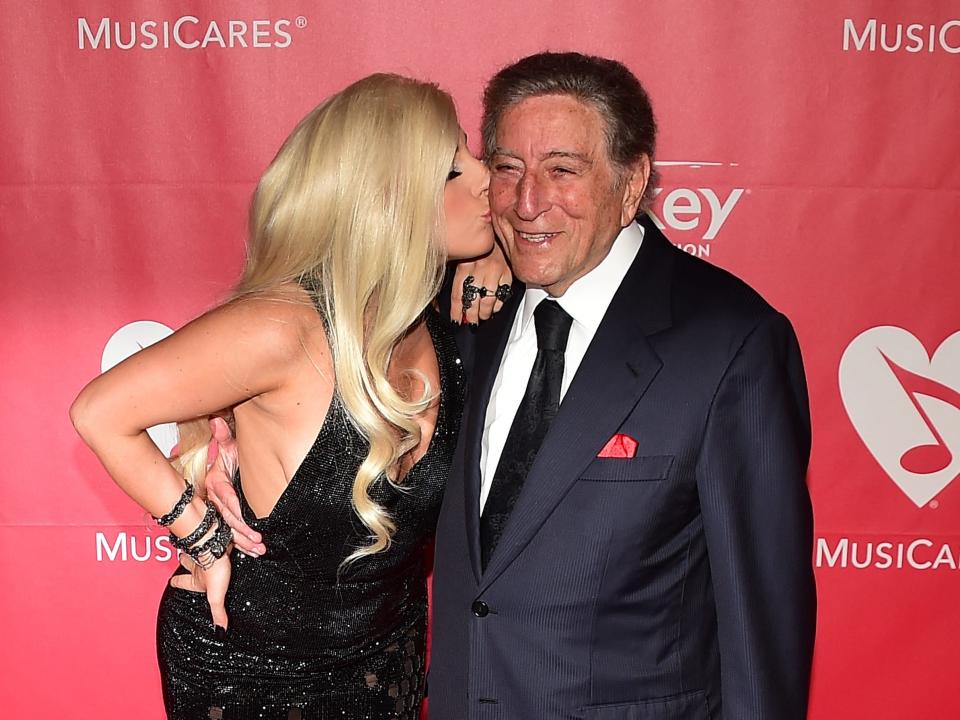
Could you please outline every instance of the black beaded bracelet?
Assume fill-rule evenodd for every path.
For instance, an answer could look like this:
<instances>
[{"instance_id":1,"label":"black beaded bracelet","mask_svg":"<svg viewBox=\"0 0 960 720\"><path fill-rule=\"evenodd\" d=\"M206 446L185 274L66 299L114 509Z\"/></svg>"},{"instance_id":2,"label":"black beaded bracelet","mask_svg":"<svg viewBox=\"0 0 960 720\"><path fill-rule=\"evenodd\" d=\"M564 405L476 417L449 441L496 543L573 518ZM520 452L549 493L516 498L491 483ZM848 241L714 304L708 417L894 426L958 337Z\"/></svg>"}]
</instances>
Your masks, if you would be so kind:
<instances>
[{"instance_id":1,"label":"black beaded bracelet","mask_svg":"<svg viewBox=\"0 0 960 720\"><path fill-rule=\"evenodd\" d=\"M232 539L232 532L218 512L218 525L213 535L207 540L201 544L186 550L187 553L200 568L204 570L208 569L220 558L224 555Z\"/></svg>"},{"instance_id":2,"label":"black beaded bracelet","mask_svg":"<svg viewBox=\"0 0 960 720\"><path fill-rule=\"evenodd\" d=\"M172 533L170 535L171 543L177 548L183 551L188 551L190 547L202 539L211 528L219 515L212 502L206 501L207 510L203 518L195 530L187 536L183 538L179 538Z\"/></svg>"},{"instance_id":3,"label":"black beaded bracelet","mask_svg":"<svg viewBox=\"0 0 960 720\"><path fill-rule=\"evenodd\" d=\"M194 486L188 481L186 481L186 487L182 494L172 509L166 514L159 517L153 516L155 521L161 526L166 527L172 524L183 512L194 496Z\"/></svg>"}]
</instances>

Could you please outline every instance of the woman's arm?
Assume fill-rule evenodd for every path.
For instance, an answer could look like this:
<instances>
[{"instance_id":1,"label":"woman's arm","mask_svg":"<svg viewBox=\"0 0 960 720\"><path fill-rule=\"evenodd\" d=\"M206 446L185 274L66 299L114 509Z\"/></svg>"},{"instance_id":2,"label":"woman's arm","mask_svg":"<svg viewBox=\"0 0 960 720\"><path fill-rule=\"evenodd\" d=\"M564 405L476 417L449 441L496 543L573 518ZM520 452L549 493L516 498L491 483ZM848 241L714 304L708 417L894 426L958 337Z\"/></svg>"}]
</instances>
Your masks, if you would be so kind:
<instances>
[{"instance_id":1,"label":"woman's arm","mask_svg":"<svg viewBox=\"0 0 960 720\"><path fill-rule=\"evenodd\" d=\"M209 312L162 341L139 352L86 385L70 409L70 417L83 440L90 446L114 481L143 508L158 518L171 510L184 491L185 482L149 438L145 429L159 423L195 419L281 388L291 364L303 351L301 344L304 310L302 303L264 298L239 300ZM178 537L188 536L200 523L206 509L200 498L195 498L168 528Z\"/></svg>"},{"instance_id":2,"label":"woman's arm","mask_svg":"<svg viewBox=\"0 0 960 720\"><path fill-rule=\"evenodd\" d=\"M145 433L147 428L159 423L190 420L210 414L280 388L291 361L301 352L300 331L303 309L298 304L262 298L234 302L207 313L164 340L136 354L86 385L69 411L75 427L120 487L151 514L158 516L168 512L183 491L183 481Z\"/></svg>"}]
</instances>

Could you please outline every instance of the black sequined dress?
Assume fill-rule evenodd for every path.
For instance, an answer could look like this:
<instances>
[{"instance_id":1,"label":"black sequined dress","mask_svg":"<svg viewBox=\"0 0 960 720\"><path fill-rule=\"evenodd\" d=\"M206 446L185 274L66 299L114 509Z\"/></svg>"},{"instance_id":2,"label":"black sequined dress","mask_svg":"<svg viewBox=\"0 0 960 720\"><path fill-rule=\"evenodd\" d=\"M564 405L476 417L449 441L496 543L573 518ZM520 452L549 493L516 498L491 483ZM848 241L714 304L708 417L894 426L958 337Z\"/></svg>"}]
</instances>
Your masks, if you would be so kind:
<instances>
[{"instance_id":1,"label":"black sequined dress","mask_svg":"<svg viewBox=\"0 0 960 720\"><path fill-rule=\"evenodd\" d=\"M408 472L401 491L385 482L376 483L372 496L396 518L397 528L390 550L357 561L338 576L342 560L368 536L350 504L351 485L368 446L349 421L341 402L335 397L312 448L268 516L257 520L240 492L245 521L264 535L269 550L263 558L252 559L234 551L233 573L226 603L230 627L225 639L216 639L205 595L168 587L161 602L158 620L158 651L166 709L171 719L274 720L347 720L416 719L422 697L427 609L425 550L432 538L456 442L463 402L462 374L454 340L434 310L426 313L440 368L440 401L434 434L423 458Z\"/></svg>"}]
</instances>

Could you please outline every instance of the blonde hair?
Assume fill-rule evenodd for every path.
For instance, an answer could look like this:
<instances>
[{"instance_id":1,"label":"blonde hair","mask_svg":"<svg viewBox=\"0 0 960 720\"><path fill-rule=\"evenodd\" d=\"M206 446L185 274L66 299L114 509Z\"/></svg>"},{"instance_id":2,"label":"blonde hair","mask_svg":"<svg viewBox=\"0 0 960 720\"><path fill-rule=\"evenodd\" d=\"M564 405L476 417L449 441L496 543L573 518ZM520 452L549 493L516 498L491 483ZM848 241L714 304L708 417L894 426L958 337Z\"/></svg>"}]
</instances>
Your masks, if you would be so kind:
<instances>
[{"instance_id":1,"label":"blonde hair","mask_svg":"<svg viewBox=\"0 0 960 720\"><path fill-rule=\"evenodd\" d=\"M377 74L362 79L321 103L297 125L259 181L251 206L247 261L233 298L265 294L285 283L298 282L309 291L323 318L333 358L335 389L353 425L369 441L369 450L352 484L352 507L370 532L369 543L347 556L345 563L388 549L396 525L385 509L371 498L370 489L405 453L419 445L422 436L415 418L431 402L429 387L419 400L405 400L390 384L387 373L393 350L439 291L445 259L442 194L461 133L451 97L434 85L390 74ZM174 464L199 480L206 468L206 446L210 433L201 429ZM185 423L199 429L207 420Z\"/></svg>"}]
</instances>

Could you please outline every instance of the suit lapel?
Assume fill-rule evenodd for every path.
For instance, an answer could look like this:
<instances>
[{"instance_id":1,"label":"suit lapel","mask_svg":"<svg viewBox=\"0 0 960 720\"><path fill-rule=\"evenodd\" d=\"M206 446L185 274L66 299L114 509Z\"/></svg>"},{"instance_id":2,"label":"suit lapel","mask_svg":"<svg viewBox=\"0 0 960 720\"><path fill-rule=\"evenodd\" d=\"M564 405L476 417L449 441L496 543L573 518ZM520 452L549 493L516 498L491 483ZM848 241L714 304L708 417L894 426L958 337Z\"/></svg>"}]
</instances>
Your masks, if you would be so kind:
<instances>
[{"instance_id":1,"label":"suit lapel","mask_svg":"<svg viewBox=\"0 0 960 720\"><path fill-rule=\"evenodd\" d=\"M617 430L643 395L662 365L646 337L670 326L670 285L674 251L652 223L644 222L645 236L640 251L613 299L580 365L533 465L502 536L480 583L481 591L497 578L529 542L606 442ZM478 506L478 489L472 498L473 508ZM489 398L489 387L482 403L484 409ZM473 527L477 525L475 509Z\"/></svg>"},{"instance_id":2,"label":"suit lapel","mask_svg":"<svg viewBox=\"0 0 960 720\"><path fill-rule=\"evenodd\" d=\"M512 297L500 312L476 330L473 367L468 388L469 394L463 426L464 481L466 517L465 525L472 567L478 582L481 576L479 542L479 499L481 484L481 444L487 408L502 358L525 287L520 283L514 283Z\"/></svg>"}]
</instances>

